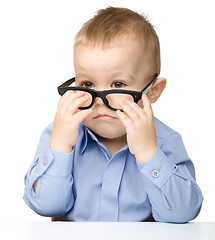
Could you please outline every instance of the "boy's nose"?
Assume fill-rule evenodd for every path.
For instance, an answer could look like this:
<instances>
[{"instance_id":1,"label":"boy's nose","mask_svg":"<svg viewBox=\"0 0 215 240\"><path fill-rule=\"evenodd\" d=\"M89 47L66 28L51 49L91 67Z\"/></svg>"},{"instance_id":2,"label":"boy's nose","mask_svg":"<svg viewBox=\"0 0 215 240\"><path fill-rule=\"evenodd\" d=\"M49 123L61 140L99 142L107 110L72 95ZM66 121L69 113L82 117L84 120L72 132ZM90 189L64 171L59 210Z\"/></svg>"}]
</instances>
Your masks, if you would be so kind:
<instances>
[{"instance_id":1,"label":"boy's nose","mask_svg":"<svg viewBox=\"0 0 215 240\"><path fill-rule=\"evenodd\" d=\"M103 100L101 99L103 98L97 97L96 98L94 103L95 107L96 105L100 105L104 104Z\"/></svg>"}]
</instances>

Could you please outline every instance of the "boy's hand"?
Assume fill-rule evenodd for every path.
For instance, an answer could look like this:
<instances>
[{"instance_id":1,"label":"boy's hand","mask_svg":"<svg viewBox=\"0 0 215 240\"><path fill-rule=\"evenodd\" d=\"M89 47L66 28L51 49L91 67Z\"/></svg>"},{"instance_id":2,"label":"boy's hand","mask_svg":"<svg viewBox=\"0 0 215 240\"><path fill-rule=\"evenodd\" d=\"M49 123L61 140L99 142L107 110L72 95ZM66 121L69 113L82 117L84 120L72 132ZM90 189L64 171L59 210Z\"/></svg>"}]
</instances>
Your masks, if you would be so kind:
<instances>
[{"instance_id":1,"label":"boy's hand","mask_svg":"<svg viewBox=\"0 0 215 240\"><path fill-rule=\"evenodd\" d=\"M69 90L62 96L58 104L58 106L54 121L53 129L51 137L49 144L50 148L57 151L69 153L72 152L73 146L77 143L79 131L79 126L82 121L91 113L92 109L82 110L77 109L89 98L83 92L77 91L78 92Z\"/></svg>"},{"instance_id":2,"label":"boy's hand","mask_svg":"<svg viewBox=\"0 0 215 240\"><path fill-rule=\"evenodd\" d=\"M126 129L127 135L127 141L130 152L135 155L137 162L148 162L154 154L156 150L157 146L156 137L156 132L155 127L153 121L153 112L150 101L144 93L142 96L143 105L143 109L135 103L127 100L121 102L120 105L124 112L119 111L118 109L116 113Z\"/></svg>"}]
</instances>

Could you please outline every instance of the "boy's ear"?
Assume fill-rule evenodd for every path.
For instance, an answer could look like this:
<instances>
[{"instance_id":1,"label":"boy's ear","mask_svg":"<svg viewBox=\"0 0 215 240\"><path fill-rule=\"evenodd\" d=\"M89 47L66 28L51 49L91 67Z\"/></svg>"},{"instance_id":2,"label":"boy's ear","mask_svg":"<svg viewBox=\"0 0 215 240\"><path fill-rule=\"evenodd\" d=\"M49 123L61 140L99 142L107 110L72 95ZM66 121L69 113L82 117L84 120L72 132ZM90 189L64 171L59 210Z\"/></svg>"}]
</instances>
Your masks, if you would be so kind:
<instances>
[{"instance_id":1,"label":"boy's ear","mask_svg":"<svg viewBox=\"0 0 215 240\"><path fill-rule=\"evenodd\" d=\"M166 86L166 79L164 78L158 78L154 83L152 87L148 93L147 95L151 103L155 103L158 100Z\"/></svg>"}]
</instances>

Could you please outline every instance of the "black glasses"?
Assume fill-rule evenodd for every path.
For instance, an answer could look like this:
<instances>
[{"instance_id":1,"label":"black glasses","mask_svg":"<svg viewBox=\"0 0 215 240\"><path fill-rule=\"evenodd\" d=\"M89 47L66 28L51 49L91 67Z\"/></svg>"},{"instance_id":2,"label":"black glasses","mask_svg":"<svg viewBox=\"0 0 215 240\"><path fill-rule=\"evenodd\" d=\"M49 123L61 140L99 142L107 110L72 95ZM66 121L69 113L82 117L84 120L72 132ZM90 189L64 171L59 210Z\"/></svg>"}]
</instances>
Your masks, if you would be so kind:
<instances>
[{"instance_id":1,"label":"black glasses","mask_svg":"<svg viewBox=\"0 0 215 240\"><path fill-rule=\"evenodd\" d=\"M58 93L62 96L66 91L71 90L80 91L84 91L85 93L88 97L88 100L78 109L88 109L92 107L94 103L96 98L99 97L103 100L104 104L110 109L114 111L121 110L119 104L122 100L127 99L135 102L136 104L141 99L142 95L148 93L148 92L151 88L154 82L157 79L158 75L157 73L145 88L139 92L138 91L134 91L119 89L101 91L97 91L92 89L90 89L83 87L76 87L70 86L71 84L75 82L75 78L72 78L68 80L58 87Z\"/></svg>"}]
</instances>

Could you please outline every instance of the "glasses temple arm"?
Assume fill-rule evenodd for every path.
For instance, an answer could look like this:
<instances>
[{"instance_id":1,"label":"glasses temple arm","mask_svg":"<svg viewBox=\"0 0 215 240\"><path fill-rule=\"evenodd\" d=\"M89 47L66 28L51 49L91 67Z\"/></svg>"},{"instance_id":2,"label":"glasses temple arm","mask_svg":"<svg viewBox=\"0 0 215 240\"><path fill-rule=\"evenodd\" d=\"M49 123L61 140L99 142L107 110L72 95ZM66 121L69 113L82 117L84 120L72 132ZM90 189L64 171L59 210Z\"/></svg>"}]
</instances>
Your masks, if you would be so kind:
<instances>
[{"instance_id":1,"label":"glasses temple arm","mask_svg":"<svg viewBox=\"0 0 215 240\"><path fill-rule=\"evenodd\" d=\"M75 80L75 78L72 78L68 80L58 87L58 88L63 87L67 87L71 85Z\"/></svg>"},{"instance_id":2,"label":"glasses temple arm","mask_svg":"<svg viewBox=\"0 0 215 240\"><path fill-rule=\"evenodd\" d=\"M147 94L151 88L154 82L158 77L160 75L156 74L151 82L142 90L142 94Z\"/></svg>"}]
</instances>

